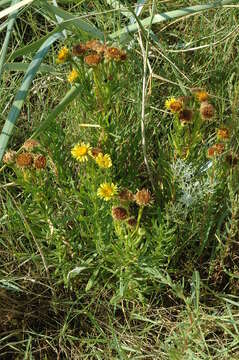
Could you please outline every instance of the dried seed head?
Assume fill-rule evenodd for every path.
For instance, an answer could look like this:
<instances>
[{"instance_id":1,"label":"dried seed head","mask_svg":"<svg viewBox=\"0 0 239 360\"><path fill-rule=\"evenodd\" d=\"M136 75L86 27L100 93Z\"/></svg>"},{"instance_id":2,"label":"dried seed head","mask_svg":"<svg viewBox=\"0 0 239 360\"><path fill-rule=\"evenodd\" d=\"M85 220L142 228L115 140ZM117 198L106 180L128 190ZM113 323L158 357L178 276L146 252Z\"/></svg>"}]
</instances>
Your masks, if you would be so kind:
<instances>
[{"instance_id":1,"label":"dried seed head","mask_svg":"<svg viewBox=\"0 0 239 360\"><path fill-rule=\"evenodd\" d=\"M105 53L105 58L108 60L121 61L119 60L123 61L126 60L126 52L123 51L115 47L107 47L105 50L104 55Z\"/></svg>"},{"instance_id":2,"label":"dried seed head","mask_svg":"<svg viewBox=\"0 0 239 360\"><path fill-rule=\"evenodd\" d=\"M137 224L137 220L136 219L132 217L133 218L131 218L127 220L127 224L131 227L135 227Z\"/></svg>"},{"instance_id":3,"label":"dried seed head","mask_svg":"<svg viewBox=\"0 0 239 360\"><path fill-rule=\"evenodd\" d=\"M102 59L100 55L96 54L91 54L89 55L88 55L84 57L84 61L87 65L92 66L96 66L100 63Z\"/></svg>"},{"instance_id":4,"label":"dried seed head","mask_svg":"<svg viewBox=\"0 0 239 360\"><path fill-rule=\"evenodd\" d=\"M222 129L218 129L217 134L217 138L220 140L228 140L230 136L229 135L229 130L226 128L220 128Z\"/></svg>"},{"instance_id":5,"label":"dried seed head","mask_svg":"<svg viewBox=\"0 0 239 360\"><path fill-rule=\"evenodd\" d=\"M144 206L150 204L151 198L151 196L149 190L143 188L143 189L137 192L134 197L135 202L140 206Z\"/></svg>"},{"instance_id":6,"label":"dried seed head","mask_svg":"<svg viewBox=\"0 0 239 360\"><path fill-rule=\"evenodd\" d=\"M222 143L218 143L214 145L214 146L216 150L217 155L218 154L222 154L223 153L225 149L225 145Z\"/></svg>"},{"instance_id":7,"label":"dried seed head","mask_svg":"<svg viewBox=\"0 0 239 360\"><path fill-rule=\"evenodd\" d=\"M234 166L237 165L239 158L237 155L231 153L226 156L226 161L230 166Z\"/></svg>"},{"instance_id":8,"label":"dried seed head","mask_svg":"<svg viewBox=\"0 0 239 360\"><path fill-rule=\"evenodd\" d=\"M186 124L191 122L193 115L193 111L189 109L183 109L179 114L179 119L182 124Z\"/></svg>"},{"instance_id":9,"label":"dried seed head","mask_svg":"<svg viewBox=\"0 0 239 360\"><path fill-rule=\"evenodd\" d=\"M216 150L214 146L209 148L208 149L207 154L208 158L213 158L215 156L216 152Z\"/></svg>"},{"instance_id":10,"label":"dried seed head","mask_svg":"<svg viewBox=\"0 0 239 360\"><path fill-rule=\"evenodd\" d=\"M99 154L103 154L103 152L101 148L97 147L91 149L91 153L94 158L98 156Z\"/></svg>"},{"instance_id":11,"label":"dried seed head","mask_svg":"<svg viewBox=\"0 0 239 360\"><path fill-rule=\"evenodd\" d=\"M85 46L87 50L93 51L99 54L103 54L106 48L106 45L102 44L99 40L91 40L86 42Z\"/></svg>"},{"instance_id":12,"label":"dried seed head","mask_svg":"<svg viewBox=\"0 0 239 360\"><path fill-rule=\"evenodd\" d=\"M80 44L77 44L73 47L72 52L73 56L75 56L79 57L83 55L87 50L87 49L85 44L78 43Z\"/></svg>"},{"instance_id":13,"label":"dried seed head","mask_svg":"<svg viewBox=\"0 0 239 360\"><path fill-rule=\"evenodd\" d=\"M118 197L121 203L122 202L127 202L134 201L134 197L133 193L129 190L128 189L124 189L119 192Z\"/></svg>"},{"instance_id":14,"label":"dried seed head","mask_svg":"<svg viewBox=\"0 0 239 360\"><path fill-rule=\"evenodd\" d=\"M225 148L225 145L222 143L218 143L214 145L208 149L208 153L207 154L209 158L212 158L218 155L220 155L224 152Z\"/></svg>"},{"instance_id":15,"label":"dried seed head","mask_svg":"<svg viewBox=\"0 0 239 360\"><path fill-rule=\"evenodd\" d=\"M39 145L40 145L38 141L33 139L28 139L28 141L27 139L23 145L23 149L28 150L26 151L30 151L37 147L39 147Z\"/></svg>"},{"instance_id":16,"label":"dried seed head","mask_svg":"<svg viewBox=\"0 0 239 360\"><path fill-rule=\"evenodd\" d=\"M38 155L35 159L34 161L34 165L36 169L44 169L46 166L46 157L42 155Z\"/></svg>"},{"instance_id":17,"label":"dried seed head","mask_svg":"<svg viewBox=\"0 0 239 360\"><path fill-rule=\"evenodd\" d=\"M16 161L17 166L21 168L28 167L30 167L31 166L33 161L33 157L31 153L25 152L26 153L22 153L17 156Z\"/></svg>"},{"instance_id":18,"label":"dried seed head","mask_svg":"<svg viewBox=\"0 0 239 360\"><path fill-rule=\"evenodd\" d=\"M120 207L112 207L112 216L114 219L119 221L126 220L128 216L127 211L125 208L118 206Z\"/></svg>"},{"instance_id":19,"label":"dried seed head","mask_svg":"<svg viewBox=\"0 0 239 360\"><path fill-rule=\"evenodd\" d=\"M201 117L206 120L211 119L214 115L214 109L213 105L209 103L206 101L205 101L201 103L200 110Z\"/></svg>"},{"instance_id":20,"label":"dried seed head","mask_svg":"<svg viewBox=\"0 0 239 360\"><path fill-rule=\"evenodd\" d=\"M16 156L16 152L12 150L10 150L6 152L3 157L3 163L7 164L11 164L15 162Z\"/></svg>"}]
</instances>

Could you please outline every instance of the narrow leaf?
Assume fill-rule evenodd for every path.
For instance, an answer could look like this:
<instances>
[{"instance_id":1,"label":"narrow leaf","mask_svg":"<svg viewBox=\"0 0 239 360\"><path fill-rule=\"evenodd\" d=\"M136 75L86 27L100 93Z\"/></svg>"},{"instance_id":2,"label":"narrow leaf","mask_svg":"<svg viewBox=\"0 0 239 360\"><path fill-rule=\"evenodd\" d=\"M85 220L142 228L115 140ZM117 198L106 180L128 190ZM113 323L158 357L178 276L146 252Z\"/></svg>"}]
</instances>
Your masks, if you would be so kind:
<instances>
[{"instance_id":1,"label":"narrow leaf","mask_svg":"<svg viewBox=\"0 0 239 360\"><path fill-rule=\"evenodd\" d=\"M48 39L40 48L37 52L32 61L25 75L22 83L15 97L14 101L7 118L0 136L0 162L7 146L10 137L13 131L14 126L18 117L23 104L27 96L29 89L36 74L41 64L51 45L62 36L58 32Z\"/></svg>"}]
</instances>

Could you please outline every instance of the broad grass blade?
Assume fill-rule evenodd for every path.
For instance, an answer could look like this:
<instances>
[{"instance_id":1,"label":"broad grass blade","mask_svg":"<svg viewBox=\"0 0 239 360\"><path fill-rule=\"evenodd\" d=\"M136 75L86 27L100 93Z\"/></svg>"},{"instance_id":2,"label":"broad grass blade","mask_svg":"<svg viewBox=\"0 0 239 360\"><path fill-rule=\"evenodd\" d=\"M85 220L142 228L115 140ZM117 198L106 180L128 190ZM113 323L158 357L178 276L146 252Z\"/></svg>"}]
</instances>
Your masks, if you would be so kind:
<instances>
[{"instance_id":1,"label":"broad grass blade","mask_svg":"<svg viewBox=\"0 0 239 360\"><path fill-rule=\"evenodd\" d=\"M47 10L49 14L53 15L54 17L57 16L61 17L68 25L70 24L75 26L79 28L79 30L80 30L90 35L90 36L104 40L104 35L97 27L93 25L89 22L84 21L86 20L79 19L79 17L77 17L66 11L61 9L61 8L51 5L47 3L43 3L42 8L43 9Z\"/></svg>"},{"instance_id":2,"label":"broad grass blade","mask_svg":"<svg viewBox=\"0 0 239 360\"><path fill-rule=\"evenodd\" d=\"M223 0L219 1L214 1L213 3L202 5L197 5L189 7L163 13L159 14L156 14L152 20L151 16L146 18L141 21L142 26L146 27L150 26L151 22L152 24L156 24L176 18L195 14L229 4L234 2L236 0ZM134 23L110 35L111 39L119 38L120 41L125 41L129 38L130 34L136 32L138 29L138 24Z\"/></svg>"},{"instance_id":3,"label":"broad grass blade","mask_svg":"<svg viewBox=\"0 0 239 360\"><path fill-rule=\"evenodd\" d=\"M18 10L16 10L10 15L8 21L7 30L3 45L1 50L0 57L0 81L1 81L3 70L3 68L7 52L9 42L14 25L18 12ZM17 3L21 0L13 0L11 4L12 5L18 4Z\"/></svg>"},{"instance_id":4,"label":"broad grass blade","mask_svg":"<svg viewBox=\"0 0 239 360\"><path fill-rule=\"evenodd\" d=\"M14 126L18 117L23 104L26 98L31 85L34 78L41 64L51 45L63 35L59 33L53 35L49 38L47 40L40 48L37 52L32 61L25 75L22 83L15 97L14 101L7 118L0 136L0 162L2 158L8 143L9 139L12 134Z\"/></svg>"},{"instance_id":5,"label":"broad grass blade","mask_svg":"<svg viewBox=\"0 0 239 360\"><path fill-rule=\"evenodd\" d=\"M20 9L25 6L28 5L34 1L35 0L23 0L19 2L18 3L11 6L6 9L5 9L1 11L0 12L0 19L5 17L19 9Z\"/></svg>"}]
</instances>

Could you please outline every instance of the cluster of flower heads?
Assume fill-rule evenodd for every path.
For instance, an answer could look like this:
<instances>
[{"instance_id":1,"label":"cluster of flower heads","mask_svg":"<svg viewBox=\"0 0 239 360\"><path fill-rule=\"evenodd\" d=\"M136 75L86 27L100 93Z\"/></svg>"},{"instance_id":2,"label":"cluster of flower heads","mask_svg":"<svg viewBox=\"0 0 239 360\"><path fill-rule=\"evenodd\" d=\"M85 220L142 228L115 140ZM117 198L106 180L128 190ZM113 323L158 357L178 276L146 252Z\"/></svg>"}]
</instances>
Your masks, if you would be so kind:
<instances>
[{"instance_id":1,"label":"cluster of flower heads","mask_svg":"<svg viewBox=\"0 0 239 360\"><path fill-rule=\"evenodd\" d=\"M72 148L71 153L72 155L77 161L82 162L86 162L90 158L94 159L98 166L102 168L109 168L112 166L112 162L111 158L109 154L103 154L103 153L102 149L97 147L93 148L91 147L89 143L86 143L82 142L77 144Z\"/></svg>"},{"instance_id":2,"label":"cluster of flower heads","mask_svg":"<svg viewBox=\"0 0 239 360\"><path fill-rule=\"evenodd\" d=\"M37 152L35 152L39 147L40 146L39 142L33 139L28 139L23 145L22 149L24 150L20 153L18 155L16 151L10 150L6 152L3 158L3 162L6 164L11 165L16 165L18 168L23 169L45 169L47 164L47 161L45 156Z\"/></svg>"},{"instance_id":3,"label":"cluster of flower heads","mask_svg":"<svg viewBox=\"0 0 239 360\"><path fill-rule=\"evenodd\" d=\"M190 124L193 120L194 110L187 107L188 103L192 97L188 96L184 97L180 97L178 98L172 97L166 100L165 107L173 114L178 118L182 125ZM209 120L213 118L215 113L214 107L209 101L210 96L204 89L195 88L191 90L193 98L200 104L199 112L202 120ZM214 158L215 156L223 154L225 150L225 142L229 140L230 136L229 129L225 127L217 129L217 142L213 146L209 148L207 154L209 158Z\"/></svg>"},{"instance_id":4,"label":"cluster of flower heads","mask_svg":"<svg viewBox=\"0 0 239 360\"><path fill-rule=\"evenodd\" d=\"M111 47L106 45L95 39L96 40L90 40L85 43L81 43L74 45L71 51L66 47L63 47L59 52L57 58L57 63L61 64L74 59L75 58L81 58L86 65L90 67L95 67L104 61L108 62L112 61L116 62L125 61L127 56L126 52L116 47ZM74 67L71 72L68 76L68 82L73 83L78 79L79 75L78 70Z\"/></svg>"},{"instance_id":5,"label":"cluster of flower heads","mask_svg":"<svg viewBox=\"0 0 239 360\"><path fill-rule=\"evenodd\" d=\"M98 189L97 194L98 196L107 201L114 199L119 203L117 206L113 206L111 211L113 219L117 221L126 221L128 225L132 227L136 226L137 222L136 218L131 215L129 209L129 204L134 202L142 208L146 206L151 204L152 200L149 190L144 188L138 191L134 195L129 189L124 189L120 191L118 190L117 186L112 183L102 183Z\"/></svg>"},{"instance_id":6,"label":"cluster of flower heads","mask_svg":"<svg viewBox=\"0 0 239 360\"><path fill-rule=\"evenodd\" d=\"M213 158L216 156L223 154L225 150L225 143L229 140L230 136L229 129L227 128L221 128L217 130L217 140L220 142L215 143L213 146L208 148L208 154L207 154L209 158Z\"/></svg>"},{"instance_id":7,"label":"cluster of flower heads","mask_svg":"<svg viewBox=\"0 0 239 360\"><path fill-rule=\"evenodd\" d=\"M176 115L182 124L185 125L192 122L193 117L194 113L192 109L188 108L187 105L191 97L189 96L186 96L177 98L173 97L166 100L165 105L166 109L168 109L172 114ZM213 118L215 111L213 105L209 101L209 95L206 91L201 89L196 88L191 90L194 98L200 103L200 107L199 111L202 119L205 120L209 120Z\"/></svg>"}]
</instances>

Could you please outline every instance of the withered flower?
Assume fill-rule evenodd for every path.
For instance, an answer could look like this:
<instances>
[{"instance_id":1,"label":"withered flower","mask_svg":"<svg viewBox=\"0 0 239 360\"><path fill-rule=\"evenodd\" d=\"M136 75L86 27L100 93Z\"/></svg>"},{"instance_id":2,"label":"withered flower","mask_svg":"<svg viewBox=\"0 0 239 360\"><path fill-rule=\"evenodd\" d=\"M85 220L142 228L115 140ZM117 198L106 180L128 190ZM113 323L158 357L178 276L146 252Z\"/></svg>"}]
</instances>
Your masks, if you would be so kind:
<instances>
[{"instance_id":1,"label":"withered flower","mask_svg":"<svg viewBox=\"0 0 239 360\"><path fill-rule=\"evenodd\" d=\"M36 169L44 169L46 166L46 157L43 155L39 155L35 158L34 163L34 165Z\"/></svg>"},{"instance_id":2,"label":"withered flower","mask_svg":"<svg viewBox=\"0 0 239 360\"><path fill-rule=\"evenodd\" d=\"M79 57L83 55L84 55L87 50L87 48L85 44L84 44L81 43L77 44L73 47L72 52L73 56L75 56Z\"/></svg>"},{"instance_id":3,"label":"withered flower","mask_svg":"<svg viewBox=\"0 0 239 360\"><path fill-rule=\"evenodd\" d=\"M204 102L202 102L200 108L200 112L201 116L204 120L208 120L212 118L214 115L214 109L213 105L209 103L206 101Z\"/></svg>"},{"instance_id":4,"label":"withered flower","mask_svg":"<svg viewBox=\"0 0 239 360\"><path fill-rule=\"evenodd\" d=\"M183 109L179 114L179 119L180 121L183 125L191 122L193 115L193 111L189 109Z\"/></svg>"},{"instance_id":5,"label":"withered flower","mask_svg":"<svg viewBox=\"0 0 239 360\"><path fill-rule=\"evenodd\" d=\"M126 220L128 216L127 210L124 208L119 206L117 207L112 207L112 216L114 219L119 221Z\"/></svg>"},{"instance_id":6,"label":"withered flower","mask_svg":"<svg viewBox=\"0 0 239 360\"><path fill-rule=\"evenodd\" d=\"M129 202L134 200L134 196L132 192L131 191L127 189L125 189L121 190L118 194L118 197L120 201L120 202L124 203L122 202Z\"/></svg>"},{"instance_id":7,"label":"withered flower","mask_svg":"<svg viewBox=\"0 0 239 360\"><path fill-rule=\"evenodd\" d=\"M37 147L41 146L40 145L38 141L33 139L29 139L25 141L23 145L23 149L28 150L26 151L30 151Z\"/></svg>"},{"instance_id":8,"label":"withered flower","mask_svg":"<svg viewBox=\"0 0 239 360\"><path fill-rule=\"evenodd\" d=\"M32 165L33 161L33 157L31 153L25 152L20 154L19 154L16 159L16 163L18 167L22 168L26 167L30 167Z\"/></svg>"},{"instance_id":9,"label":"withered flower","mask_svg":"<svg viewBox=\"0 0 239 360\"><path fill-rule=\"evenodd\" d=\"M134 195L134 199L136 203L140 206L145 206L150 204L151 199L151 195L148 189L143 188L143 189L139 191Z\"/></svg>"},{"instance_id":10,"label":"withered flower","mask_svg":"<svg viewBox=\"0 0 239 360\"><path fill-rule=\"evenodd\" d=\"M3 163L7 164L11 164L15 162L16 155L16 151L10 150L9 150L4 154L3 159Z\"/></svg>"},{"instance_id":11,"label":"withered flower","mask_svg":"<svg viewBox=\"0 0 239 360\"><path fill-rule=\"evenodd\" d=\"M88 55L84 57L84 61L87 65L92 66L96 66L100 63L102 59L100 55L96 54L91 54L89 55Z\"/></svg>"}]
</instances>

